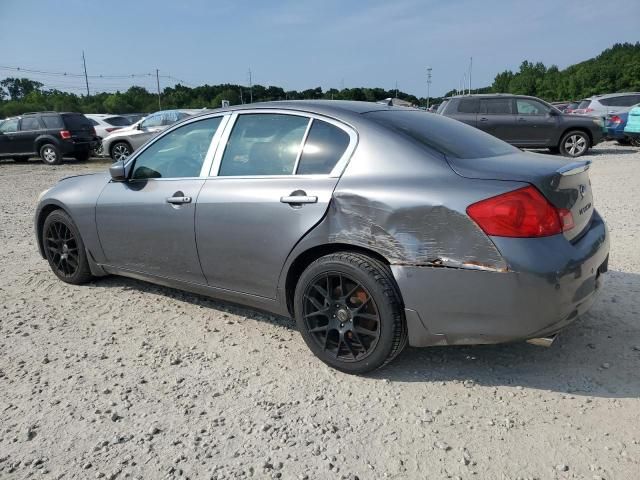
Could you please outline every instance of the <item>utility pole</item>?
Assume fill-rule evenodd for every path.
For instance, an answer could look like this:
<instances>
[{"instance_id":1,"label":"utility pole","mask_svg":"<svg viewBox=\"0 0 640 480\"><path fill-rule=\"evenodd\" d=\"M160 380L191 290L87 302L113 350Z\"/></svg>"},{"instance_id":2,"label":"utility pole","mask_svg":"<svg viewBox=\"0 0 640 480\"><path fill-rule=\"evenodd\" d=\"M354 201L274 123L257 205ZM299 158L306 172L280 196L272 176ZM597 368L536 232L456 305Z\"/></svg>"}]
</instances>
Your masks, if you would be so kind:
<instances>
[{"instance_id":1,"label":"utility pole","mask_svg":"<svg viewBox=\"0 0 640 480\"><path fill-rule=\"evenodd\" d=\"M432 82L432 67L427 67L427 99L426 106L427 110L429 108L430 96L430 86Z\"/></svg>"},{"instance_id":2,"label":"utility pole","mask_svg":"<svg viewBox=\"0 0 640 480\"><path fill-rule=\"evenodd\" d=\"M159 79L159 71L160 70L156 69L157 91L158 99L158 110L161 110L161 97Z\"/></svg>"},{"instance_id":3,"label":"utility pole","mask_svg":"<svg viewBox=\"0 0 640 480\"><path fill-rule=\"evenodd\" d=\"M249 68L248 75L249 82L250 96L250 103L253 103L252 86L252 73L250 69Z\"/></svg>"},{"instance_id":4,"label":"utility pole","mask_svg":"<svg viewBox=\"0 0 640 480\"><path fill-rule=\"evenodd\" d=\"M471 94L471 83L472 73L473 61L473 57L470 57L469 76L469 94Z\"/></svg>"},{"instance_id":5,"label":"utility pole","mask_svg":"<svg viewBox=\"0 0 640 480\"><path fill-rule=\"evenodd\" d=\"M84 51L82 51L82 56L84 69L85 83L86 83L87 95L88 97L90 94L88 80L86 65L86 63Z\"/></svg>"},{"instance_id":6,"label":"utility pole","mask_svg":"<svg viewBox=\"0 0 640 480\"><path fill-rule=\"evenodd\" d=\"M242 104L244 104L243 96L243 92L241 87L239 90L240 97L241 103Z\"/></svg>"},{"instance_id":7,"label":"utility pole","mask_svg":"<svg viewBox=\"0 0 640 480\"><path fill-rule=\"evenodd\" d=\"M398 83L396 79L395 86L395 98L398 98Z\"/></svg>"}]
</instances>

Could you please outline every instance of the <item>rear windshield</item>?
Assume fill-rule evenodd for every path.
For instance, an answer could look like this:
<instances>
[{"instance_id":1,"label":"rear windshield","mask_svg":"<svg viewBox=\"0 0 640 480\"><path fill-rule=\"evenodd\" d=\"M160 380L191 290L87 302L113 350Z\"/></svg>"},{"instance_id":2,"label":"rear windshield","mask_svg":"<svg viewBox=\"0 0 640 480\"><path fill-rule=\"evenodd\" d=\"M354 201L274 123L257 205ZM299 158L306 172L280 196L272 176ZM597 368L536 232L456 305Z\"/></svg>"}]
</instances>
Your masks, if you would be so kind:
<instances>
[{"instance_id":1,"label":"rear windshield","mask_svg":"<svg viewBox=\"0 0 640 480\"><path fill-rule=\"evenodd\" d=\"M497 156L517 152L516 148L499 139L461 122L439 115L430 114L420 111L390 110L386 111L373 111L364 115L381 124L445 155L461 158L477 158Z\"/></svg>"},{"instance_id":2,"label":"rear windshield","mask_svg":"<svg viewBox=\"0 0 640 480\"><path fill-rule=\"evenodd\" d=\"M591 101L592 100L584 100L580 102L578 106L578 109L585 109L590 105Z\"/></svg>"},{"instance_id":3,"label":"rear windshield","mask_svg":"<svg viewBox=\"0 0 640 480\"><path fill-rule=\"evenodd\" d=\"M111 117L104 119L106 120L104 121L113 126L127 126L131 124L131 122L127 118L119 116L114 116L116 117Z\"/></svg>"},{"instance_id":4,"label":"rear windshield","mask_svg":"<svg viewBox=\"0 0 640 480\"><path fill-rule=\"evenodd\" d=\"M64 114L62 116L64 120L66 127L71 130L92 127L91 123L88 118L81 114Z\"/></svg>"}]
</instances>

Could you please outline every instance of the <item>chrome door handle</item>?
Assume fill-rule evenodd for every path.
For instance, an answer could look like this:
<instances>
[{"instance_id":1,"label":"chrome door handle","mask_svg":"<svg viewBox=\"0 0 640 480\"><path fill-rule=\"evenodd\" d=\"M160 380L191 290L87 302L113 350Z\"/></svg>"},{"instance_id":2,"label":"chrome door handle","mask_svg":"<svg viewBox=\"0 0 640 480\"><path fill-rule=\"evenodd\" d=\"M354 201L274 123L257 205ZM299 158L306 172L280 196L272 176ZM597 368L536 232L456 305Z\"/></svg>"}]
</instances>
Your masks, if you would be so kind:
<instances>
[{"instance_id":1,"label":"chrome door handle","mask_svg":"<svg viewBox=\"0 0 640 480\"><path fill-rule=\"evenodd\" d=\"M187 196L176 196L172 197L168 197L166 200L167 203L174 204L182 204L191 203L192 199L191 197Z\"/></svg>"},{"instance_id":2,"label":"chrome door handle","mask_svg":"<svg viewBox=\"0 0 640 480\"><path fill-rule=\"evenodd\" d=\"M295 204L306 204L317 203L318 199L318 196L295 195L288 196L284 196L280 198L280 203Z\"/></svg>"}]
</instances>

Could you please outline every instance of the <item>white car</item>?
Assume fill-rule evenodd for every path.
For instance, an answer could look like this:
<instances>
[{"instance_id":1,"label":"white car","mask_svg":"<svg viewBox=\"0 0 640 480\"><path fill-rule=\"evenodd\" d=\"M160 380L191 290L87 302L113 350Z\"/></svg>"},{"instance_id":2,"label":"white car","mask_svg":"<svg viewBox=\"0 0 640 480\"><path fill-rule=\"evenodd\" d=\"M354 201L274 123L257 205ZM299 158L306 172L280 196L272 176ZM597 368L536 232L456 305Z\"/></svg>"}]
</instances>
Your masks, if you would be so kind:
<instances>
[{"instance_id":1,"label":"white car","mask_svg":"<svg viewBox=\"0 0 640 480\"><path fill-rule=\"evenodd\" d=\"M180 109L178 110L166 110L153 113L130 126L112 133L102 140L102 147L103 155L109 156L115 161L125 160L134 151L159 132L164 130L174 123L196 113L202 112L204 110L188 109Z\"/></svg>"},{"instance_id":2,"label":"white car","mask_svg":"<svg viewBox=\"0 0 640 480\"><path fill-rule=\"evenodd\" d=\"M130 120L123 116L108 114L84 114L95 128L96 134L100 141L100 143L95 150L96 154L101 154L102 148L101 143L102 139L106 138L109 134L120 129L131 125Z\"/></svg>"}]
</instances>

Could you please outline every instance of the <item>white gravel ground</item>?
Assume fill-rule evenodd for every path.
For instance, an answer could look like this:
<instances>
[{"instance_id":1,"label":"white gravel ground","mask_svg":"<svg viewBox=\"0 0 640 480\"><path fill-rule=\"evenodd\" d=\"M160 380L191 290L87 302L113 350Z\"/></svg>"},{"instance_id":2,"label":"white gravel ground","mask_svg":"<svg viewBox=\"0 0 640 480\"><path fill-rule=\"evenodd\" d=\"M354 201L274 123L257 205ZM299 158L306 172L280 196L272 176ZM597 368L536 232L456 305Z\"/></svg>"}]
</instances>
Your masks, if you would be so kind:
<instances>
[{"instance_id":1,"label":"white gravel ground","mask_svg":"<svg viewBox=\"0 0 640 480\"><path fill-rule=\"evenodd\" d=\"M605 142L591 153L595 204L608 222L613 243L606 284L591 312L567 329L550 349L523 344L492 346L408 349L388 367L367 377L353 377L329 369L311 355L291 321L220 303L213 300L114 276L83 287L70 286L58 281L38 254L31 224L37 194L67 174L106 169L106 162L70 163L51 168L35 161L27 165L0 162L0 478L88 479L93 478L189 478L378 479L382 478L543 479L640 479L640 150Z\"/></svg>"}]
</instances>

